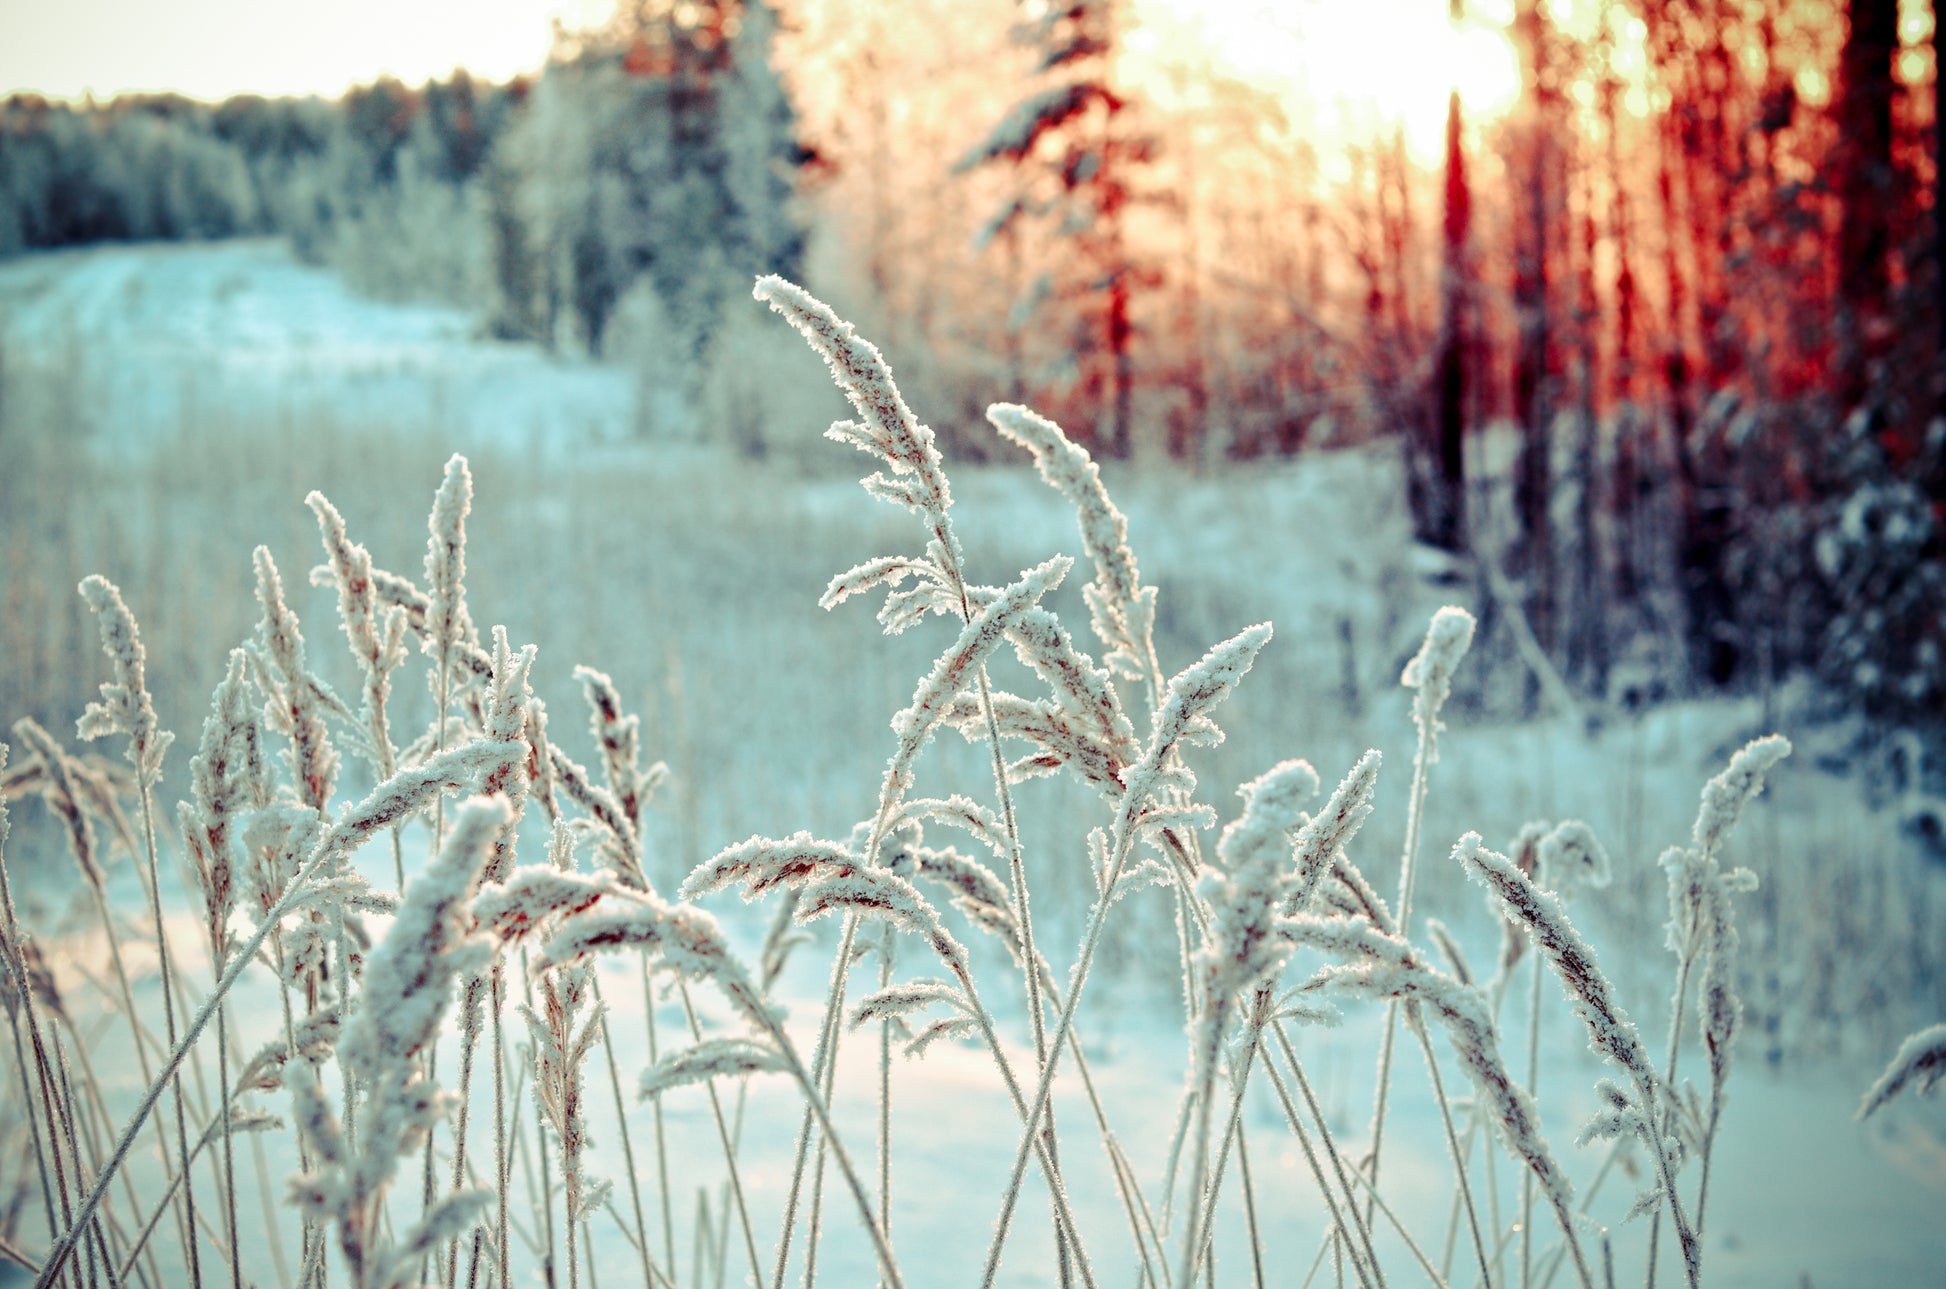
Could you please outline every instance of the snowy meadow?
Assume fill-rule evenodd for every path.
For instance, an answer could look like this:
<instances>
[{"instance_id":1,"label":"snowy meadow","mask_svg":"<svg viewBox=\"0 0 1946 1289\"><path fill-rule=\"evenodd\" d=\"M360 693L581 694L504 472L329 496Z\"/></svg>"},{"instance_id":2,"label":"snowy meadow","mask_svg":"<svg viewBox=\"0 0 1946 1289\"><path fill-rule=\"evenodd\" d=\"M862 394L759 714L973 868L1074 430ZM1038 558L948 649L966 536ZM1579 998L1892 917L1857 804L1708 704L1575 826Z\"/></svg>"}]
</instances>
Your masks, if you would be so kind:
<instances>
[{"instance_id":1,"label":"snowy meadow","mask_svg":"<svg viewBox=\"0 0 1946 1289\"><path fill-rule=\"evenodd\" d=\"M1508 718L1523 662L1474 649L1476 615L1412 553L1393 456L1375 446L1323 453L1248 474L1104 473L1051 422L1010 403L987 409L992 465L947 460L876 349L801 289L766 278L749 306L791 344L761 378L764 453L641 432L643 393L622 373L477 340L464 313L363 303L268 243L66 252L0 266L0 552L6 722L0 1252L18 1283L311 1285L1255 1284L1927 1284L1940 1273L1946 1118L1910 1092L1946 1067L1946 873L1900 825L1926 818L1913 757L1836 774L1849 731L1790 727L1792 694L1595 710L1545 691L1533 717Z\"/></svg>"}]
</instances>

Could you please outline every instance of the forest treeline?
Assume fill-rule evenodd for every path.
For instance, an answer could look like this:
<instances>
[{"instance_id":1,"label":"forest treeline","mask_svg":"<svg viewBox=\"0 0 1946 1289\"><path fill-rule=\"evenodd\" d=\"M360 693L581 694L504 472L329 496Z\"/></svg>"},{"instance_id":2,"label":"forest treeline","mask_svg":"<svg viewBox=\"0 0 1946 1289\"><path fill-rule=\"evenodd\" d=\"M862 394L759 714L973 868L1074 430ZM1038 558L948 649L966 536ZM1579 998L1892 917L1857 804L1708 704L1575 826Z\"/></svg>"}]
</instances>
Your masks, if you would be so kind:
<instances>
[{"instance_id":1,"label":"forest treeline","mask_svg":"<svg viewBox=\"0 0 1946 1289\"><path fill-rule=\"evenodd\" d=\"M561 33L543 72L502 86L455 75L414 89L386 80L330 101L238 98L212 105L153 95L77 106L16 95L0 109L0 254L100 240L276 233L373 293L438 298L475 308L495 333L628 362L671 388L663 419L691 413L754 449L766 433L723 395L752 365L745 295L753 272L808 276L890 346L950 437L1001 396L1041 406L1099 455L1173 460L1181 468L1379 439L1398 443L1417 536L1487 588L1488 629L1538 651L1580 693L1620 702L1706 686L1767 687L1809 670L1846 706L1935 729L1946 711L1946 438L1936 33L1930 6L1887 0L1631 0L1450 6L1455 26L1501 25L1522 69L1518 104L1490 118L1452 94L1442 156L1414 157L1403 126L1326 139L1296 101L1139 34L1127 0L685 0L632 0L602 29Z\"/></svg>"}]
</instances>

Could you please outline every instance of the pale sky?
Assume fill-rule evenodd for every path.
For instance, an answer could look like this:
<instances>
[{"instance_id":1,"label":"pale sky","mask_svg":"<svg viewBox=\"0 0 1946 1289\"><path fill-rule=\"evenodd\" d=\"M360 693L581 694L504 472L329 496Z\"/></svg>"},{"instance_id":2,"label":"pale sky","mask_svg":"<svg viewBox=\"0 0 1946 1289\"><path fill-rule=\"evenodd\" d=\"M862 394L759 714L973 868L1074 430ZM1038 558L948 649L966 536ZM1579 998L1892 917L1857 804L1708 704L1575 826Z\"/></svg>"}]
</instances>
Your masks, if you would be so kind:
<instances>
[{"instance_id":1,"label":"pale sky","mask_svg":"<svg viewBox=\"0 0 1946 1289\"><path fill-rule=\"evenodd\" d=\"M549 49L550 19L558 15L575 25L593 24L613 12L610 0L29 0L0 0L0 95L25 89L67 99L135 90L171 90L211 100L241 92L334 95L387 73L413 85L461 67L496 81L539 66Z\"/></svg>"}]
</instances>

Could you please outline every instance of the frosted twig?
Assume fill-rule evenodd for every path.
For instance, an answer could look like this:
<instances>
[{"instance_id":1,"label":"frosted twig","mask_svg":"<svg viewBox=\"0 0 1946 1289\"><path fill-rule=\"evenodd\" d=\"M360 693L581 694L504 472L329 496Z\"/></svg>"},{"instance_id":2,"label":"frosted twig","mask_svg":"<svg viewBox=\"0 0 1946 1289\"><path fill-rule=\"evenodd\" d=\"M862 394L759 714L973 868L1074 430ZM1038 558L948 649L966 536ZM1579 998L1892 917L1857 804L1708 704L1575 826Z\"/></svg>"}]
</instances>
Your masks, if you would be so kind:
<instances>
[{"instance_id":1,"label":"frosted twig","mask_svg":"<svg viewBox=\"0 0 1946 1289\"><path fill-rule=\"evenodd\" d=\"M1934 1086L1946 1077L1946 1024L1937 1024L1909 1035L1862 1100L1856 1116L1861 1120L1868 1118L1908 1087L1915 1087L1920 1094L1930 1094Z\"/></svg>"}]
</instances>

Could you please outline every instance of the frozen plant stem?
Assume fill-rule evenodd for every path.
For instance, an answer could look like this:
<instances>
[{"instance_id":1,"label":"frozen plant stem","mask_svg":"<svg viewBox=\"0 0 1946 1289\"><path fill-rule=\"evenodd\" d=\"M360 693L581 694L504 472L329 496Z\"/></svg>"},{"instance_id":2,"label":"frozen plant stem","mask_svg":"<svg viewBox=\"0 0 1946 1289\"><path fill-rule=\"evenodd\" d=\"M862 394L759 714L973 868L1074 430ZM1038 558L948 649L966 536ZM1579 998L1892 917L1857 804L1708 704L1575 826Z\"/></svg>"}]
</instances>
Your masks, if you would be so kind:
<instances>
[{"instance_id":1,"label":"frozen plant stem","mask_svg":"<svg viewBox=\"0 0 1946 1289\"><path fill-rule=\"evenodd\" d=\"M753 1286L762 1284L762 1270L748 1214L735 1145L728 1127L714 1079L706 1081L706 1088L716 1129L724 1156L737 1217L750 1265ZM693 1040L700 1042L703 1036L701 1026L686 984L679 981L678 987L684 1012Z\"/></svg>"},{"instance_id":2,"label":"frozen plant stem","mask_svg":"<svg viewBox=\"0 0 1946 1289\"><path fill-rule=\"evenodd\" d=\"M1435 613L1421 648L1404 670L1400 683L1416 690L1413 711L1418 733L1406 823L1395 923L1401 935L1411 934L1411 903L1430 764L1436 760L1440 713L1450 692L1452 673L1470 646L1475 624L1471 614L1449 605ZM1375 1183L1378 1179L1395 1041L1401 1001L1390 1001L1379 1056L1369 1167L1369 1196L1365 1225L1370 1226L1378 1194Z\"/></svg>"}]
</instances>

